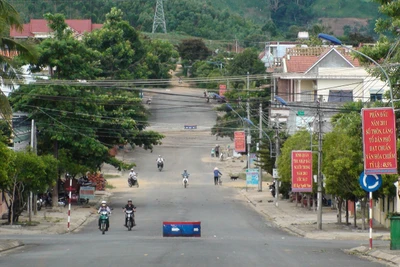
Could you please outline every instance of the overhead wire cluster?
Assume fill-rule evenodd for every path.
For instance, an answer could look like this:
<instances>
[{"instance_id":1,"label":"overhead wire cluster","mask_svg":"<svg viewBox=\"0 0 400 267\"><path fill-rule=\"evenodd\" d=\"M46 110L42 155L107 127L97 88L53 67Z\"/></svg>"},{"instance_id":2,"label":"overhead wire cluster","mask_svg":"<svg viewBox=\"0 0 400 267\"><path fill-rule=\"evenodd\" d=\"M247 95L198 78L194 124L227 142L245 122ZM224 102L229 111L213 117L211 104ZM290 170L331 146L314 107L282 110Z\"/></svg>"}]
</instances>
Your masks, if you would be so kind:
<instances>
[{"instance_id":1,"label":"overhead wire cluster","mask_svg":"<svg viewBox=\"0 0 400 267\"><path fill-rule=\"evenodd\" d=\"M177 93L164 90L167 88L159 88L153 86L168 86L172 83L170 79L155 79L153 80L119 80L93 81L81 80L77 81L73 80L39 80L29 85L34 86L54 86L56 89L59 85L84 87L86 86L103 88L105 93L114 90L140 91L142 92L160 96L159 101L153 102L151 106L155 106L151 111L158 111L162 110L168 113L182 112L182 108L192 110L189 112L209 112L209 107L204 103L198 102L205 99L202 94L189 94ZM59 113L70 114L69 119L87 121L91 121L86 117L96 117L96 115L82 113L65 110L47 109L36 106L31 106L50 117L57 123L74 132L79 133L79 127L71 127L62 124L56 117L62 117ZM205 90L204 88L194 87L190 85L200 82L219 82L223 83L227 82L244 81L248 78L246 74L241 76L224 76L211 78L205 77L190 78L182 80L189 89ZM43 101L84 102L88 100L77 97L65 96L60 95L54 96L28 93L23 97L31 97ZM94 97L89 100L98 105L117 105L126 104L126 101L105 101L101 98ZM260 74L256 75L249 75L249 81L272 78L271 74ZM358 92L364 88L360 82L351 82L345 86L353 86ZM111 117L97 116L103 120L114 120L106 123L110 124L118 124L117 118ZM329 107L320 107L321 110L340 111L345 111L345 108ZM305 104L292 104L291 107L307 108L311 109L315 107ZM258 103L266 99L255 97L250 97L249 101L252 103ZM148 125L155 122L150 121L136 121L136 123ZM99 129L93 129L105 134L111 129L97 128ZM175 96L179 99L168 99L162 98L163 95L170 96ZM333 86L332 87L320 88L317 90L329 90L337 87ZM252 112L251 117L258 117L255 108ZM378 79L370 79L369 83L378 82ZM228 121L223 123L239 122L239 118L233 121ZM239 104L245 104L237 99L236 103L243 109ZM269 120L264 114L263 121L265 122ZM12 94L24 94L16 90ZM258 91L261 89L253 89L249 91ZM52 111L52 116L47 113ZM101 137L109 137L106 134ZM126 119L120 118L121 122ZM239 89L244 91L247 89ZM232 129L228 127L225 129Z\"/></svg>"}]
</instances>

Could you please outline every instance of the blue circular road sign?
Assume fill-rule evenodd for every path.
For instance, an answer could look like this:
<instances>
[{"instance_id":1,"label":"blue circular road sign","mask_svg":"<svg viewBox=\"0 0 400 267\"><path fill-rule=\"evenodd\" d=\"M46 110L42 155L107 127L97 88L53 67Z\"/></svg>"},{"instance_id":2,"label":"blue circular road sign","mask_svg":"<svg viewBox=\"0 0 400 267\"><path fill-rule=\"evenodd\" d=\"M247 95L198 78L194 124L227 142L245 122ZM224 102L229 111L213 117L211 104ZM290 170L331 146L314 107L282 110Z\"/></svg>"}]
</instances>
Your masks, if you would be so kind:
<instances>
[{"instance_id":1,"label":"blue circular road sign","mask_svg":"<svg viewBox=\"0 0 400 267\"><path fill-rule=\"evenodd\" d=\"M365 175L363 171L360 175L359 182L361 186L365 191L369 192L373 192L377 190L381 187L382 183L382 176L379 174Z\"/></svg>"}]
</instances>

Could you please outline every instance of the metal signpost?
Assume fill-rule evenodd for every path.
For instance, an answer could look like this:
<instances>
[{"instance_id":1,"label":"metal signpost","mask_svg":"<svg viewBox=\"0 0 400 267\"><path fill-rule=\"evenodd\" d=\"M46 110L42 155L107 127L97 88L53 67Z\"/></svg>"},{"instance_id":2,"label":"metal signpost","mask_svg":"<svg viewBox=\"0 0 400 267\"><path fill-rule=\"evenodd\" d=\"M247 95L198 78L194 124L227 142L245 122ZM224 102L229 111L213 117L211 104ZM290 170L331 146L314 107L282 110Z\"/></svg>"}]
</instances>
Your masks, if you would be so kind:
<instances>
[{"instance_id":1,"label":"metal signpost","mask_svg":"<svg viewBox=\"0 0 400 267\"><path fill-rule=\"evenodd\" d=\"M370 225L369 234L369 248L372 249L372 238L373 218L373 197L372 193L380 188L382 184L382 179L381 175L375 175L377 174L370 175L366 175L363 171L360 175L359 182L361 186L365 191L369 192L369 227Z\"/></svg>"}]
</instances>

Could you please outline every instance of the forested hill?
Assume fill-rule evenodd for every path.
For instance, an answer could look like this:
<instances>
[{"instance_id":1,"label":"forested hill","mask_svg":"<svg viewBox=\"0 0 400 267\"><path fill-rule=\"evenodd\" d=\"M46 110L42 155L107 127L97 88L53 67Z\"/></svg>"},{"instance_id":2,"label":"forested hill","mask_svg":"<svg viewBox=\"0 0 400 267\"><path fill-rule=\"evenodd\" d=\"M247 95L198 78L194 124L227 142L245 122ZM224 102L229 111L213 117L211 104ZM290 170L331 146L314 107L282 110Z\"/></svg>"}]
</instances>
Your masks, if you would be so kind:
<instances>
[{"instance_id":1,"label":"forested hill","mask_svg":"<svg viewBox=\"0 0 400 267\"><path fill-rule=\"evenodd\" d=\"M378 13L378 5L374 2L363 0L259 0L164 0L164 9L168 32L179 32L199 37L216 40L250 39L255 40L262 36L279 37L285 37L285 32L293 25L305 30L313 24L317 23L319 18L345 18L352 17L366 19L374 19ZM151 32L154 15L156 0L9 0L21 14L26 22L33 18L43 18L44 13L63 13L67 19L91 19L95 23L104 23L105 15L114 7L120 8L125 14L125 19L129 21L131 25L145 32Z\"/></svg>"}]
</instances>

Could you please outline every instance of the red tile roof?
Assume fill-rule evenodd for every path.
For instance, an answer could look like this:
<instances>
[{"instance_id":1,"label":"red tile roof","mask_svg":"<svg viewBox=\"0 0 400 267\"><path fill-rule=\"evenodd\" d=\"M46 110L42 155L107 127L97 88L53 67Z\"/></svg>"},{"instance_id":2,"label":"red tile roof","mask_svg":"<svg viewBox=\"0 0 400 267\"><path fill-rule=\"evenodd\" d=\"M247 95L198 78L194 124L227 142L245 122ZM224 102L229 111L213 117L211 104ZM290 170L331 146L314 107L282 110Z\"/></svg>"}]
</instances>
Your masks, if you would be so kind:
<instances>
[{"instance_id":1,"label":"red tile roof","mask_svg":"<svg viewBox=\"0 0 400 267\"><path fill-rule=\"evenodd\" d=\"M288 74L289 73L303 73L307 71L319 58L315 56L287 56L285 57L287 69Z\"/></svg>"},{"instance_id":2,"label":"red tile roof","mask_svg":"<svg viewBox=\"0 0 400 267\"><path fill-rule=\"evenodd\" d=\"M23 31L19 32L14 29L10 29L10 37L24 37L26 38L35 36L35 34L44 33L50 33L51 31L47 25L47 21L44 19L31 19L30 23L24 24ZM102 27L102 24L92 24L91 20L66 20L66 22L70 28L74 30L77 34L82 34L85 32L91 32L95 29L98 29Z\"/></svg>"},{"instance_id":3,"label":"red tile roof","mask_svg":"<svg viewBox=\"0 0 400 267\"><path fill-rule=\"evenodd\" d=\"M295 55L295 56L288 54L284 57L286 62L287 72L290 73L303 73L310 69L316 62L322 58L332 50L333 49L327 49L318 56L314 55ZM335 50L347 59L353 66L358 67L360 66L358 59L354 58L348 53L347 53L343 50L335 49Z\"/></svg>"}]
</instances>

